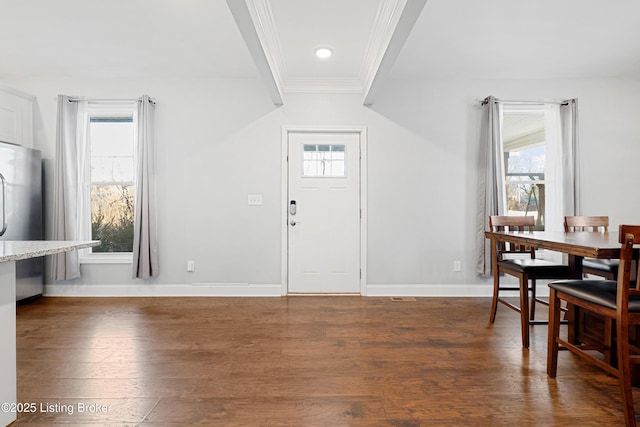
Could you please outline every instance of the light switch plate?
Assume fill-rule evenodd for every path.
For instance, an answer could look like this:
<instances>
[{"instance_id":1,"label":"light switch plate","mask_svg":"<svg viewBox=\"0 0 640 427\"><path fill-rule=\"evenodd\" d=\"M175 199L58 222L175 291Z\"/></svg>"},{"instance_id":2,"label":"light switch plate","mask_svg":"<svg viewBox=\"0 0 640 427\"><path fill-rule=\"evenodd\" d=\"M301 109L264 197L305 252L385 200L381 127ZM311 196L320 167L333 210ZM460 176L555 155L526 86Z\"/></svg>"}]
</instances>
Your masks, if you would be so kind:
<instances>
[{"instance_id":1,"label":"light switch plate","mask_svg":"<svg viewBox=\"0 0 640 427\"><path fill-rule=\"evenodd\" d=\"M263 205L262 196L261 194L249 194L248 197L248 205L251 206L261 206Z\"/></svg>"}]
</instances>

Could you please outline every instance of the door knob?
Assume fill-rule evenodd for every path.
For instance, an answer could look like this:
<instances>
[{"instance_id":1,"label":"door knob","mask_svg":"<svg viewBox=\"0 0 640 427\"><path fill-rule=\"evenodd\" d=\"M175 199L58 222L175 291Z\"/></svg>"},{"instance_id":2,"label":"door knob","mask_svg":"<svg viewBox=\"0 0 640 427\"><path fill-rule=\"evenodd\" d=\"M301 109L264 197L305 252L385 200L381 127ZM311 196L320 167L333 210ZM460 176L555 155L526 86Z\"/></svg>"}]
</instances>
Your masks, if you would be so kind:
<instances>
[{"instance_id":1,"label":"door knob","mask_svg":"<svg viewBox=\"0 0 640 427\"><path fill-rule=\"evenodd\" d=\"M291 220L290 223L291 226L296 226L296 225L301 223L301 222L293 220Z\"/></svg>"}]
</instances>

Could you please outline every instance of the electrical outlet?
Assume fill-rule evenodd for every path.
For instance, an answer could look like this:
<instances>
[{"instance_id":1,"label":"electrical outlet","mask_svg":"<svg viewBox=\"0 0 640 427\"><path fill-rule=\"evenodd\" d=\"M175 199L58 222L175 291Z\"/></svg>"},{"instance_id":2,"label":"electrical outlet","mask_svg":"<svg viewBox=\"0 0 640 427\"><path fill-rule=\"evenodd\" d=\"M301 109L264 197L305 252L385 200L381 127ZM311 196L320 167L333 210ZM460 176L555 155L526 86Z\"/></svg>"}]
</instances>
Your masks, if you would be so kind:
<instances>
[{"instance_id":1,"label":"electrical outlet","mask_svg":"<svg viewBox=\"0 0 640 427\"><path fill-rule=\"evenodd\" d=\"M194 260L191 260L187 261L187 271L190 272L194 272L195 270L195 262Z\"/></svg>"},{"instance_id":2,"label":"electrical outlet","mask_svg":"<svg viewBox=\"0 0 640 427\"><path fill-rule=\"evenodd\" d=\"M249 194L247 200L248 198L247 202L249 206L261 206L263 205L262 196L261 194Z\"/></svg>"},{"instance_id":3,"label":"electrical outlet","mask_svg":"<svg viewBox=\"0 0 640 427\"><path fill-rule=\"evenodd\" d=\"M453 271L458 272L460 272L462 269L461 261L457 260L453 262Z\"/></svg>"}]
</instances>

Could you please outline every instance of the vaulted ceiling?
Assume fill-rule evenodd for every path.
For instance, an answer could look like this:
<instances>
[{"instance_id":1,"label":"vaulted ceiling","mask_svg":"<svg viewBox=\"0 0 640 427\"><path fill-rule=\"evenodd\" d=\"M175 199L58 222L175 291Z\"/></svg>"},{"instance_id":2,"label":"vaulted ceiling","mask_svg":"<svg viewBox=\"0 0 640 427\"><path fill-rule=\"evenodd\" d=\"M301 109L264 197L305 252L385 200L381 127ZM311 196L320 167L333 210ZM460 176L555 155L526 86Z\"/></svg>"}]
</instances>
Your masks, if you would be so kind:
<instances>
[{"instance_id":1,"label":"vaulted ceiling","mask_svg":"<svg viewBox=\"0 0 640 427\"><path fill-rule=\"evenodd\" d=\"M633 0L606 2L599 0L539 0L530 2L505 0L118 0L8 0L3 2L0 14L0 81L21 78L157 78L169 77L261 78L275 103L281 103L287 92L360 92L365 103L373 102L377 87L390 79L493 78L506 79L529 78L593 78L610 77L640 79L640 2ZM330 46L335 53L330 59L320 60L312 54L318 46Z\"/></svg>"}]
</instances>

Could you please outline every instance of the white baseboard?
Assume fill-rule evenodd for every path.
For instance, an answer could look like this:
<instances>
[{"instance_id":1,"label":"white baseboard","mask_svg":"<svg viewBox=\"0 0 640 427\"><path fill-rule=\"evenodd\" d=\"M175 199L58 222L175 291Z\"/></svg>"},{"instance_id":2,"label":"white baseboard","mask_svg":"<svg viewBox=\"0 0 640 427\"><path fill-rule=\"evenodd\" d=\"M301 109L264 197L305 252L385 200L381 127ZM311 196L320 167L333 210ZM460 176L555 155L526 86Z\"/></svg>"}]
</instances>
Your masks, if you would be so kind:
<instances>
[{"instance_id":1,"label":"white baseboard","mask_svg":"<svg viewBox=\"0 0 640 427\"><path fill-rule=\"evenodd\" d=\"M448 284L444 285L440 284L371 284L367 285L367 296L373 297L377 296L434 297L492 297L493 289L493 284L485 283L487 284ZM537 288L538 296L543 297L548 296L548 287L541 284ZM518 291L502 291L499 295L507 297L519 297Z\"/></svg>"},{"instance_id":2,"label":"white baseboard","mask_svg":"<svg viewBox=\"0 0 640 427\"><path fill-rule=\"evenodd\" d=\"M423 284L401 285L367 285L367 296L372 297L484 297L491 298L493 291L493 283L489 284L476 284L442 285L429 285ZM537 295L540 297L549 297L549 287L544 283L539 283L537 287ZM518 297L518 291L502 291L499 296L510 297Z\"/></svg>"},{"instance_id":3,"label":"white baseboard","mask_svg":"<svg viewBox=\"0 0 640 427\"><path fill-rule=\"evenodd\" d=\"M282 293L282 284L216 283L199 283L195 284L144 284L136 285L126 284L91 285L49 284L44 286L44 296L59 297L179 297L190 297L194 296L211 297L280 297Z\"/></svg>"},{"instance_id":4,"label":"white baseboard","mask_svg":"<svg viewBox=\"0 0 640 427\"><path fill-rule=\"evenodd\" d=\"M141 284L137 285L125 284L89 285L67 284L49 284L44 286L44 295L54 297L190 297L194 296L209 297L282 297L282 284L215 283L196 283L194 284ZM368 284L366 288L368 297L390 297L394 296L415 297L492 297L493 284ZM541 283L538 287L538 295L542 297L548 296L548 288ZM510 292L504 292L500 295L517 297L518 293L514 291Z\"/></svg>"},{"instance_id":5,"label":"white baseboard","mask_svg":"<svg viewBox=\"0 0 640 427\"><path fill-rule=\"evenodd\" d=\"M446 285L436 284L367 284L367 296L395 296L428 297L491 297L493 286L488 284L450 284Z\"/></svg>"}]
</instances>

